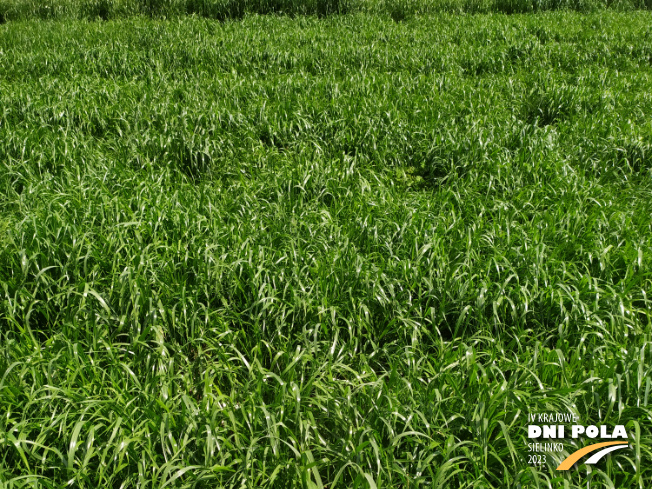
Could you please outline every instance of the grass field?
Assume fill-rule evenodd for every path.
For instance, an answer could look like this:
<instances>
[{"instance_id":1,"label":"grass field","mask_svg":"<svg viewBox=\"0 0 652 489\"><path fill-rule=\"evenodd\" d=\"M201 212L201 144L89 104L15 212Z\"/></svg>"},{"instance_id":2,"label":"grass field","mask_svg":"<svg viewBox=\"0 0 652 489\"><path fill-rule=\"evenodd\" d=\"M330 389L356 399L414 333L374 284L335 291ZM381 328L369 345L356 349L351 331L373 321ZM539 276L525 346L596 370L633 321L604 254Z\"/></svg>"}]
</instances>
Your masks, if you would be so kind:
<instances>
[{"instance_id":1,"label":"grass field","mask_svg":"<svg viewBox=\"0 0 652 489\"><path fill-rule=\"evenodd\" d=\"M0 25L0 487L80 487L525 488L647 488L652 481L652 117L652 17L648 11L587 13L561 11L519 15L390 14L370 11L331 16L258 16L220 22L195 16L164 19L134 16L104 22L27 20ZM551 454L541 467L527 464L527 414L538 412L574 413L588 424L626 425L633 449L616 451L608 460L564 473L554 471L563 454Z\"/></svg>"},{"instance_id":2,"label":"grass field","mask_svg":"<svg viewBox=\"0 0 652 489\"><path fill-rule=\"evenodd\" d=\"M36 19L74 19L103 20L128 18L138 14L156 18L181 18L190 15L221 20L230 19L239 19L249 14L280 14L293 16L312 15L323 17L334 14L365 13L388 15L394 20L401 21L420 15L442 12L453 13L523 13L556 10L573 10L583 12L593 12L606 10L629 11L640 9L652 9L652 0L0 0L0 23L17 20Z\"/></svg>"}]
</instances>

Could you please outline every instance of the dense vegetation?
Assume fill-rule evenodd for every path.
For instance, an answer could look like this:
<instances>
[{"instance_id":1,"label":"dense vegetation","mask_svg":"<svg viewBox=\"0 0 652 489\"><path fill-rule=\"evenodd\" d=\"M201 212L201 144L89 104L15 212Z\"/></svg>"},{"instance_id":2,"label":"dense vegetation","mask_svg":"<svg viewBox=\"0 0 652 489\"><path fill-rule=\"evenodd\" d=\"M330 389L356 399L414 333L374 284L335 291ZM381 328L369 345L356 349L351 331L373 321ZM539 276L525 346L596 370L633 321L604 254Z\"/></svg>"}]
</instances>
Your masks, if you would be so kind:
<instances>
[{"instance_id":1,"label":"dense vegetation","mask_svg":"<svg viewBox=\"0 0 652 489\"><path fill-rule=\"evenodd\" d=\"M558 12L524 16L419 16L396 23L390 16L365 13L322 18L245 16L242 21L217 23L203 18L149 19L142 17L106 22L10 22L0 27L0 487L534 487L648 487L652 478L651 363L652 219L652 18L645 12L584 14ZM624 424L632 434L632 449L619 451L603 463L560 474L552 456L542 468L526 465L526 415L539 412L573 412L588 423Z\"/></svg>"},{"instance_id":2,"label":"dense vegetation","mask_svg":"<svg viewBox=\"0 0 652 489\"><path fill-rule=\"evenodd\" d=\"M30 19L113 19L141 15L166 18L193 15L221 20L241 18L247 14L258 14L315 15L322 16L358 12L388 14L395 20L406 20L416 15L439 12L458 13L487 13L491 12L520 13L554 10L574 10L585 12L612 9L621 11L652 8L652 0L0 0L0 22Z\"/></svg>"}]
</instances>

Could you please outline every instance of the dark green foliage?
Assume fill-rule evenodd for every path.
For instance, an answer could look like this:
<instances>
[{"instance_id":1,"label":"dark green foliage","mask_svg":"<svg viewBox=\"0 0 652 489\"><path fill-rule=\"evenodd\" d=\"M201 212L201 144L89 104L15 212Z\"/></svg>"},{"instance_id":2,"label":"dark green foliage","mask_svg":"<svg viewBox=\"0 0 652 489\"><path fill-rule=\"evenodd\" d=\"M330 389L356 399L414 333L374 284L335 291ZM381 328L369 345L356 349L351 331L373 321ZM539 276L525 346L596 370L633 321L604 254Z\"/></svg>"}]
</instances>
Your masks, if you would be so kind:
<instances>
[{"instance_id":1,"label":"dark green foliage","mask_svg":"<svg viewBox=\"0 0 652 489\"><path fill-rule=\"evenodd\" d=\"M513 14L555 10L572 10L587 12L609 9L622 11L652 8L651 0L1 0L0 5L0 23L11 21L31 19L79 19L102 20L130 17L136 15L145 15L158 18L166 18L193 15L221 20L240 19L248 14L312 15L321 17L339 14L362 12L386 15L398 22L406 21L416 16L443 12L452 13L487 13L491 12Z\"/></svg>"},{"instance_id":2,"label":"dark green foliage","mask_svg":"<svg viewBox=\"0 0 652 489\"><path fill-rule=\"evenodd\" d=\"M112 18L122 18L138 15L144 15L159 18L179 17L188 14L221 20L242 18L246 14L263 14L308 15L325 16L348 13L353 10L355 0L44 0L3 0L0 4L0 21L5 22L10 20L43 19L75 19L106 20Z\"/></svg>"},{"instance_id":3,"label":"dark green foliage","mask_svg":"<svg viewBox=\"0 0 652 489\"><path fill-rule=\"evenodd\" d=\"M221 20L242 18L246 12L245 7L246 3L238 0L188 0L187 5L187 12L190 14L196 14L204 17Z\"/></svg>"},{"instance_id":4,"label":"dark green foliage","mask_svg":"<svg viewBox=\"0 0 652 489\"><path fill-rule=\"evenodd\" d=\"M495 0L493 5L495 10L508 14L525 13L533 12L538 6L536 3L530 0Z\"/></svg>"}]
</instances>

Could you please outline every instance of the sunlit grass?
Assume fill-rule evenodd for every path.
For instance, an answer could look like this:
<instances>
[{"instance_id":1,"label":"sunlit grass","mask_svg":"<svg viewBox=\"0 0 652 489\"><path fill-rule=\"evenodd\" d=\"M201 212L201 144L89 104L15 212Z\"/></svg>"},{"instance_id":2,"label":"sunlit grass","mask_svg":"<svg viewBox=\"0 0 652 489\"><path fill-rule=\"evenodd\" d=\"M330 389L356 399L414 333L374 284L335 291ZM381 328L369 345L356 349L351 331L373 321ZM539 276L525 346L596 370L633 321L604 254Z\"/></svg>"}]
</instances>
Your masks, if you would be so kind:
<instances>
[{"instance_id":1,"label":"sunlit grass","mask_svg":"<svg viewBox=\"0 0 652 489\"><path fill-rule=\"evenodd\" d=\"M9 23L0 27L0 480L2 487L584 487L647 487L651 478L650 427L652 144L652 35L648 13L596 15L470 16L416 17L400 23L385 15L360 14L322 19L248 16L239 22L216 23L203 19ZM526 414L534 411L573 412L588 422L627 425L634 446L597 465L558 476L554 459L541 469L526 466Z\"/></svg>"}]
</instances>

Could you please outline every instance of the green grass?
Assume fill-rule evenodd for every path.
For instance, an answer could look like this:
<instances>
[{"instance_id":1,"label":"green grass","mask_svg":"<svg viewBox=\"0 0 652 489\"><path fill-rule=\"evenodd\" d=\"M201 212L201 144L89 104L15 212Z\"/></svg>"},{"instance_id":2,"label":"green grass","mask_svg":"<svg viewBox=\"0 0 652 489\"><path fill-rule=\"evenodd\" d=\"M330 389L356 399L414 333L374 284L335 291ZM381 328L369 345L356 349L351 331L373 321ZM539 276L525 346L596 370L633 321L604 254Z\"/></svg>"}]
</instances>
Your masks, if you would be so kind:
<instances>
[{"instance_id":1,"label":"green grass","mask_svg":"<svg viewBox=\"0 0 652 489\"><path fill-rule=\"evenodd\" d=\"M652 245L652 20L647 12L587 14L560 12L533 15L415 16L396 23L387 13L295 18L246 15L242 21L217 23L201 18L148 19L140 17L108 22L8 22L0 33L0 487L496 487L649 488L651 468ZM588 423L626 424L634 449L617 451L605 462L559 475L555 458L539 469L526 465L526 414L534 412L575 412Z\"/></svg>"},{"instance_id":2,"label":"green grass","mask_svg":"<svg viewBox=\"0 0 652 489\"><path fill-rule=\"evenodd\" d=\"M574 10L584 12L593 12L607 9L621 11L652 8L652 0L0 0L0 23L30 19L69 19L106 20L143 15L158 18L172 18L192 15L222 20L239 19L248 14L277 14L293 16L311 15L320 17L357 12L389 15L394 21L403 21L418 15L441 12L454 13L481 13L500 12L509 14L559 10Z\"/></svg>"}]
</instances>

